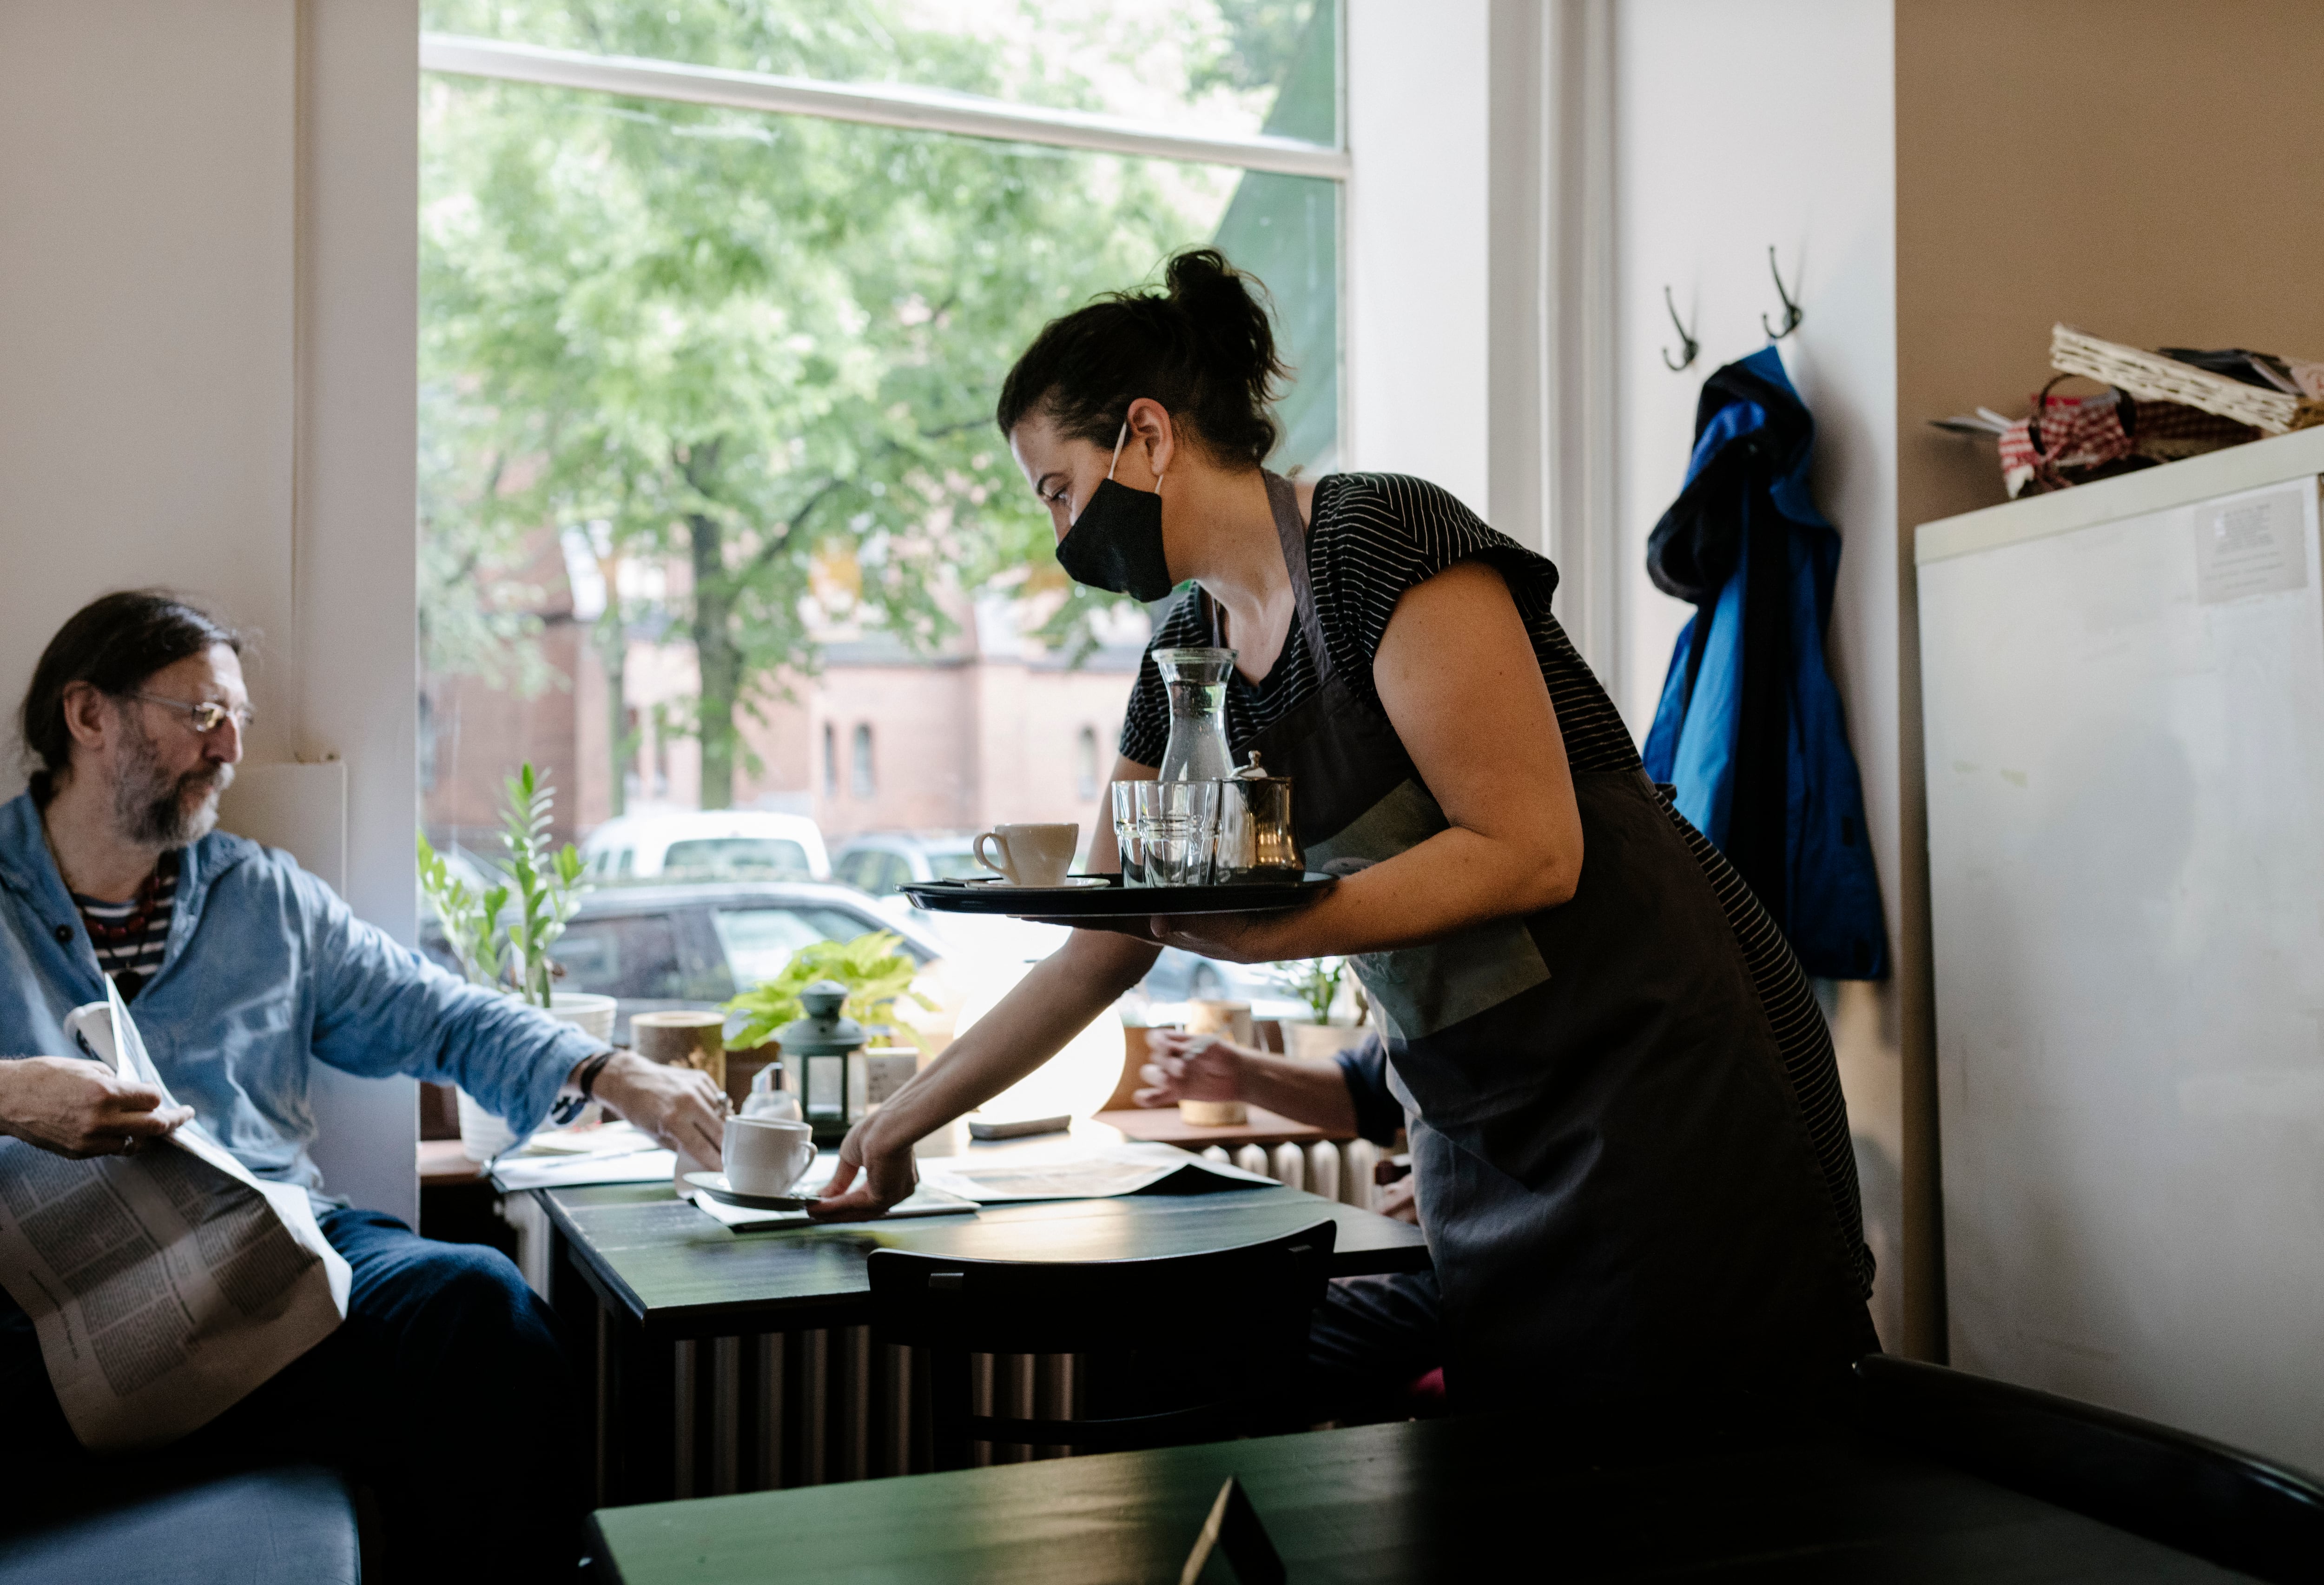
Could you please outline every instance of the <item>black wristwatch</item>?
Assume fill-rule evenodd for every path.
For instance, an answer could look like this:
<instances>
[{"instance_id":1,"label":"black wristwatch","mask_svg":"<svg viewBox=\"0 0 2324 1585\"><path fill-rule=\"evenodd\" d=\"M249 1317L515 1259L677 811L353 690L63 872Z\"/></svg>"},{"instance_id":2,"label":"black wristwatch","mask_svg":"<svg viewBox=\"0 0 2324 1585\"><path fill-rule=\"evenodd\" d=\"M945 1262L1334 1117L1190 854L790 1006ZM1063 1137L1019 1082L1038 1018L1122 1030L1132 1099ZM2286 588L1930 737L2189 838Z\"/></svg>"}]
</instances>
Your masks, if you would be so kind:
<instances>
[{"instance_id":1,"label":"black wristwatch","mask_svg":"<svg viewBox=\"0 0 2324 1585\"><path fill-rule=\"evenodd\" d=\"M594 1085L604 1067L616 1052L612 1047L587 1059L576 1072L575 1079L577 1093L558 1100L550 1112L550 1121L557 1126L567 1126L575 1121L593 1098Z\"/></svg>"}]
</instances>

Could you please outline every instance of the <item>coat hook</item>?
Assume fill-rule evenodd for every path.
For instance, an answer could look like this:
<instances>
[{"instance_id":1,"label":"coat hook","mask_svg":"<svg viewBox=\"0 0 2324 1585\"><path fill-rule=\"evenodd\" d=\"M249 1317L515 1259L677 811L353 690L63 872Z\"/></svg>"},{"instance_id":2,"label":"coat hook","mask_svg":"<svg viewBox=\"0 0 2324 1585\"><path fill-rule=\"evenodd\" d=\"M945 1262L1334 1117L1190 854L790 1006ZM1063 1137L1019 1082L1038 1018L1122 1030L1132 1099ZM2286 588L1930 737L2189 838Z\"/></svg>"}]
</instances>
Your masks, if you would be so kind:
<instances>
[{"instance_id":1,"label":"coat hook","mask_svg":"<svg viewBox=\"0 0 2324 1585\"><path fill-rule=\"evenodd\" d=\"M1783 307L1783 322L1780 329L1768 322L1766 315L1762 315L1763 327L1770 341L1782 339L1794 330L1803 320L1803 311L1785 289L1776 263L1776 248L1771 245L1768 249L1770 268Z\"/></svg>"},{"instance_id":2,"label":"coat hook","mask_svg":"<svg viewBox=\"0 0 2324 1585\"><path fill-rule=\"evenodd\" d=\"M1670 360L1667 348L1662 349L1662 356L1667 368L1674 372L1682 371L1691 366L1699 353L1700 344L1678 317L1670 288L1665 284L1665 292L1666 304L1672 321L1681 338L1683 357L1674 363Z\"/></svg>"}]
</instances>

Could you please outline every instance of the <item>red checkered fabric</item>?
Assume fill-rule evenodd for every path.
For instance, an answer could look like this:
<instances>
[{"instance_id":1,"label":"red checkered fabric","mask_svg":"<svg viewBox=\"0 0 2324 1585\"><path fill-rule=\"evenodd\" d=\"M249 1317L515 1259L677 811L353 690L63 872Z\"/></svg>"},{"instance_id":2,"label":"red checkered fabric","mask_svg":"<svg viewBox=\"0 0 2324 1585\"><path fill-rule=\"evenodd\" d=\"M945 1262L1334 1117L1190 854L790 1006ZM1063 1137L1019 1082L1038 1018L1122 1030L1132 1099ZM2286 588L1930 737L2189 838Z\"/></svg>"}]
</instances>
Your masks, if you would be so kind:
<instances>
[{"instance_id":1,"label":"red checkered fabric","mask_svg":"<svg viewBox=\"0 0 2324 1585\"><path fill-rule=\"evenodd\" d=\"M2013 425L1999 436L2000 457L2007 494L2012 497L2059 489L2130 467L2200 454L2260 438L2258 430L2180 403L2138 400L2113 392L2081 398L2034 395L2028 400L2039 418L2038 441L2034 415ZM2131 422L2124 424L2126 403Z\"/></svg>"}]
</instances>

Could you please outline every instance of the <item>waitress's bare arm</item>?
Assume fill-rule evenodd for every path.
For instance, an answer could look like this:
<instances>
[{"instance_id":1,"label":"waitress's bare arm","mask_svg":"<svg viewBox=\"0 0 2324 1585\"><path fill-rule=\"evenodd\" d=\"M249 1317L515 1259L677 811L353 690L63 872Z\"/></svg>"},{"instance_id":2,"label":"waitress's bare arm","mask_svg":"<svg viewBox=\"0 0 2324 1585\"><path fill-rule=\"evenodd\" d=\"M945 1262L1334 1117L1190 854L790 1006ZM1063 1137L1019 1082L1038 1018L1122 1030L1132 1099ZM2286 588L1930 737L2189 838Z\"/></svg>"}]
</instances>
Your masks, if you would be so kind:
<instances>
[{"instance_id":1,"label":"waitress's bare arm","mask_svg":"<svg viewBox=\"0 0 2324 1585\"><path fill-rule=\"evenodd\" d=\"M825 1197L812 1214L827 1220L872 1217L910 1192L915 1182L911 1147L916 1141L980 1105L1038 1068L1147 974L1160 949L1149 940L1097 931L1075 930L1059 950L1036 966L1003 1000L952 1043L944 1053L849 1134ZM1117 867L1114 839L1109 821L1093 833L1089 867L1099 872ZM1124 759L1116 766L1115 780L1153 780L1156 771ZM1101 797L1099 809L1111 810L1111 789Z\"/></svg>"},{"instance_id":2,"label":"waitress's bare arm","mask_svg":"<svg viewBox=\"0 0 2324 1585\"><path fill-rule=\"evenodd\" d=\"M1211 957L1249 962L1376 951L1430 941L1491 918L1525 914L1572 898L1583 862L1583 836L1563 738L1533 645L1501 575L1480 561L1452 567L1407 590L1394 610L1374 662L1374 683L1391 723L1450 824L1448 830L1344 880L1319 903L1292 914L1196 916L1156 921L1159 941Z\"/></svg>"}]
</instances>

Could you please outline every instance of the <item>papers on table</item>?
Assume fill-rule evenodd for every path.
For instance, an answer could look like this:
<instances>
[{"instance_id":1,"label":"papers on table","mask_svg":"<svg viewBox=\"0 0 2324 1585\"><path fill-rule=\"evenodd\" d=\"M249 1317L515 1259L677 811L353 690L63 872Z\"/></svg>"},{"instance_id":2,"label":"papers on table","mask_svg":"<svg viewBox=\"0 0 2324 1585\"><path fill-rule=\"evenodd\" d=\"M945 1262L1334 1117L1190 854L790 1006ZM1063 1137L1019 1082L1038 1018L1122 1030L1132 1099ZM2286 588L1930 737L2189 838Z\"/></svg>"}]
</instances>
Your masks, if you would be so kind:
<instances>
[{"instance_id":1,"label":"papers on table","mask_svg":"<svg viewBox=\"0 0 2324 1585\"><path fill-rule=\"evenodd\" d=\"M304 1187L258 1180L196 1123L187 1123L163 1145L148 1145L137 1156L69 1160L14 1139L0 1140L0 1281L32 1320L51 1382L76 1437L91 1451L108 1451L163 1444L204 1425L336 1330L346 1315L351 1270L321 1234ZM106 1001L77 1009L66 1024L90 1055L170 1098L126 1008L108 979Z\"/></svg>"},{"instance_id":2,"label":"papers on table","mask_svg":"<svg viewBox=\"0 0 2324 1585\"><path fill-rule=\"evenodd\" d=\"M1122 1142L1108 1128L1102 1141L1081 1135L1052 1141L1010 1142L918 1161L923 1191L898 1205L890 1216L946 1214L979 1204L1114 1197L1140 1191L1183 1174L1203 1181L1196 1187L1274 1186L1273 1180L1157 1142ZM605 1136L592 1154L517 1154L501 1159L493 1174L493 1185L503 1192L610 1183L670 1182L677 1168L672 1152L650 1147L650 1137L621 1123L595 1131ZM806 1212L749 1210L713 1200L695 1190L680 1191L727 1227L771 1227L804 1223ZM835 1152L825 1150L794 1189L802 1198L821 1193L836 1163Z\"/></svg>"},{"instance_id":3,"label":"papers on table","mask_svg":"<svg viewBox=\"0 0 2324 1585\"><path fill-rule=\"evenodd\" d=\"M806 1210L771 1210L750 1209L724 1202L697 1188L683 1191L699 1209L728 1228L740 1232L809 1225L812 1219ZM934 1188L924 1182L914 1193L893 1207L881 1219L973 1213L980 1208L975 1200ZM836 1152L824 1149L789 1192L800 1198L818 1197L825 1191L837 1163Z\"/></svg>"},{"instance_id":4,"label":"papers on table","mask_svg":"<svg viewBox=\"0 0 2324 1585\"><path fill-rule=\"evenodd\" d=\"M697 1208L730 1229L740 1232L810 1225L812 1219L807 1210L764 1210L749 1209L723 1202L704 1191L696 1189L687 1191ZM882 1219L973 1213L979 1209L977 1202L924 1186L887 1211Z\"/></svg>"},{"instance_id":5,"label":"papers on table","mask_svg":"<svg viewBox=\"0 0 2324 1585\"><path fill-rule=\"evenodd\" d=\"M525 1145L499 1158L492 1175L493 1186L504 1193L604 1183L665 1182L672 1180L676 1170L675 1154L658 1145L651 1135L626 1122L613 1121L594 1128L549 1131L533 1136Z\"/></svg>"},{"instance_id":6,"label":"papers on table","mask_svg":"<svg viewBox=\"0 0 2324 1585\"><path fill-rule=\"evenodd\" d=\"M985 1203L1113 1197L1134 1193L1185 1173L1221 1179L1217 1186L1274 1185L1274 1181L1225 1163L1204 1159L1167 1145L1140 1141L1095 1146L1077 1139L1046 1147L1019 1146L989 1154L979 1153L923 1159L918 1163L923 1184Z\"/></svg>"}]
</instances>

